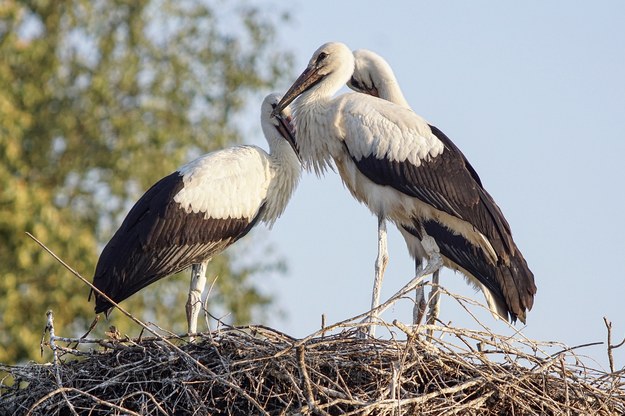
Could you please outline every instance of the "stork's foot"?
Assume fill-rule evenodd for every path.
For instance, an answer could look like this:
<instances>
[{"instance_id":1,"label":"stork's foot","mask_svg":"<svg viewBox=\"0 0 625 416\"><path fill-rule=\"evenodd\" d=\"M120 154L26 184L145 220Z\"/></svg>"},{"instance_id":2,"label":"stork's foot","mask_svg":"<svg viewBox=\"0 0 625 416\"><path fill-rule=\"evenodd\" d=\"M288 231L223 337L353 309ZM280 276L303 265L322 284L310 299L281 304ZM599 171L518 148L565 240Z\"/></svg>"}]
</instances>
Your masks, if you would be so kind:
<instances>
[{"instance_id":1,"label":"stork's foot","mask_svg":"<svg viewBox=\"0 0 625 416\"><path fill-rule=\"evenodd\" d=\"M435 324L440 312L440 296L439 279L439 275L440 269L433 273L432 282L432 289L431 289L428 301L429 307L428 311L427 324L431 325Z\"/></svg>"},{"instance_id":2,"label":"stork's foot","mask_svg":"<svg viewBox=\"0 0 625 416\"><path fill-rule=\"evenodd\" d=\"M437 320L439 309L439 300L440 302L438 287L439 275L439 271L443 264L439 248L435 241L432 237L425 235L421 242L423 247L429 258L426 267L421 270L417 267L417 275L424 276L429 274L433 274L432 282L434 284L427 303L425 299L425 290L422 282L416 287L415 304L413 308L413 325L416 326L421 324L425 315L427 305L429 304L429 309L428 313L427 324L432 324Z\"/></svg>"},{"instance_id":3,"label":"stork's foot","mask_svg":"<svg viewBox=\"0 0 625 416\"><path fill-rule=\"evenodd\" d=\"M415 290L415 302L413 308L413 326L417 326L421 324L423 320L425 313L426 306L425 295L425 291L423 283L420 283Z\"/></svg>"},{"instance_id":4,"label":"stork's foot","mask_svg":"<svg viewBox=\"0 0 625 416\"><path fill-rule=\"evenodd\" d=\"M356 338L361 339L366 339L375 335L375 329L374 331L373 326L370 322L370 318L369 320L368 318L363 321L366 325L359 328L356 333Z\"/></svg>"},{"instance_id":5,"label":"stork's foot","mask_svg":"<svg viewBox=\"0 0 625 416\"><path fill-rule=\"evenodd\" d=\"M375 322L377 318L378 314L373 312L364 318L359 322L359 327L356 333L356 337L360 339L372 338L375 337Z\"/></svg>"},{"instance_id":6,"label":"stork's foot","mask_svg":"<svg viewBox=\"0 0 625 416\"><path fill-rule=\"evenodd\" d=\"M433 273L432 282L432 287L429 295L428 302L428 311L426 323L429 325L427 326L435 325L439 315L440 309L440 299L439 276L439 270ZM428 337L432 337L433 333L433 329L431 327L427 329L427 333Z\"/></svg>"}]
</instances>

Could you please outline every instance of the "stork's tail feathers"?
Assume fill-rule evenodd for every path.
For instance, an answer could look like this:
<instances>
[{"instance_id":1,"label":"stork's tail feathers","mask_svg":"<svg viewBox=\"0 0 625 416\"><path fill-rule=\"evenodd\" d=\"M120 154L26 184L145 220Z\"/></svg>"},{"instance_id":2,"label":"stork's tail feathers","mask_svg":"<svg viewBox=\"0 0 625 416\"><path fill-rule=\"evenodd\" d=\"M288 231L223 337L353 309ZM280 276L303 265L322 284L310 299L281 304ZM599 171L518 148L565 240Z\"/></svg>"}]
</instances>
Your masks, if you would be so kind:
<instances>
[{"instance_id":1,"label":"stork's tail feathers","mask_svg":"<svg viewBox=\"0 0 625 416\"><path fill-rule=\"evenodd\" d=\"M499 265L497 268L498 277L503 283L503 293L510 312L511 318L513 322L518 318L522 323L526 324L526 313L532 308L535 295L537 291L534 280L534 276L522 255L518 253L510 259L510 266Z\"/></svg>"},{"instance_id":2,"label":"stork's tail feathers","mask_svg":"<svg viewBox=\"0 0 625 416\"><path fill-rule=\"evenodd\" d=\"M518 255L513 257L509 265L500 264L496 266L482 262L477 271L474 267L472 273L462 270L471 282L477 283L485 297L491 313L496 317L515 323L517 319L525 324L527 311L531 310L536 289L533 273L529 269L523 257ZM484 284L493 280L497 282L494 288L492 284Z\"/></svg>"},{"instance_id":3,"label":"stork's tail feathers","mask_svg":"<svg viewBox=\"0 0 625 416\"><path fill-rule=\"evenodd\" d=\"M98 314L104 312L106 317L108 318L112 310L113 306L113 305L97 293L94 293L95 301L95 307L94 309L96 314Z\"/></svg>"},{"instance_id":4,"label":"stork's tail feathers","mask_svg":"<svg viewBox=\"0 0 625 416\"><path fill-rule=\"evenodd\" d=\"M463 273L468 280L483 292L489 307L494 316L514 322L518 319L525 323L527 311L531 309L536 289L533 275L521 253L513 243L512 248L514 253L498 260L497 264L479 247L463 236L455 233L436 221L421 221L415 220L415 227L401 225L406 231L421 240L423 236L419 230L424 229L427 234L434 238L440 250L445 266Z\"/></svg>"}]
</instances>

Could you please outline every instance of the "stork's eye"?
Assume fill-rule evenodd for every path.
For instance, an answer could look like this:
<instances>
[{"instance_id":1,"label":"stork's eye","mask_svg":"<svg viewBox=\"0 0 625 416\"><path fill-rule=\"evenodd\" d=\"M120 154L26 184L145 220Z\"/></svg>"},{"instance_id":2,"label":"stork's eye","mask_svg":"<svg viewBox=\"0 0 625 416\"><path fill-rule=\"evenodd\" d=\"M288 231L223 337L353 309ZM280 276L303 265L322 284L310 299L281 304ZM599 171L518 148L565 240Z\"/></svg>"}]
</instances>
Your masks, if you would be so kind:
<instances>
[{"instance_id":1,"label":"stork's eye","mask_svg":"<svg viewBox=\"0 0 625 416\"><path fill-rule=\"evenodd\" d=\"M316 62L317 64L324 60L328 55L326 52L321 52L318 56Z\"/></svg>"},{"instance_id":2,"label":"stork's eye","mask_svg":"<svg viewBox=\"0 0 625 416\"><path fill-rule=\"evenodd\" d=\"M272 109L275 109L277 107L277 103L271 103Z\"/></svg>"}]
</instances>

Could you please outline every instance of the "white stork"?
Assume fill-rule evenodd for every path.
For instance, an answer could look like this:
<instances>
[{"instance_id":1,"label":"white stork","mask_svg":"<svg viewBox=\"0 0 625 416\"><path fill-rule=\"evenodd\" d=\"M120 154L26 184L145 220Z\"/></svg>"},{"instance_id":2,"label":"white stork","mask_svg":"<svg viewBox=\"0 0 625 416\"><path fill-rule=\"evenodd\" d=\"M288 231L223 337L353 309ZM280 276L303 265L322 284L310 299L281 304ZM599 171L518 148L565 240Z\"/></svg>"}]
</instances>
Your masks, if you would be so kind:
<instances>
[{"instance_id":1,"label":"white stork","mask_svg":"<svg viewBox=\"0 0 625 416\"><path fill-rule=\"evenodd\" d=\"M193 266L190 290L186 306L189 334L197 333L197 319L201 310L201 297L206 281L206 266L211 258L244 236L261 220L271 227L284 210L300 179L301 167L290 123L290 112L284 107L279 117L270 117L280 98L278 94L270 94L264 99L261 109L261 126L269 145L270 154L255 146L238 146L209 153L187 164L154 184L135 204L101 254L94 275L94 285L116 302L120 302L155 281ZM95 293L95 312L109 314L113 305Z\"/></svg>"},{"instance_id":2,"label":"white stork","mask_svg":"<svg viewBox=\"0 0 625 416\"><path fill-rule=\"evenodd\" d=\"M421 275L432 273L440 267L441 261L451 267L461 271L485 291L489 306L494 315L525 322L526 311L531 309L536 291L533 275L511 237L510 227L492 198L483 188L475 171L454 144L439 130L429 124L404 105L400 105L365 94L349 93L333 98L340 87L349 81L354 71L354 57L348 47L341 43L326 43L315 52L305 70L286 93L275 110L276 114L298 97L293 105L298 147L306 167L321 173L334 161L344 182L354 197L367 205L374 214L393 221L407 238L410 253L419 261L429 259L427 266L420 270Z\"/></svg>"},{"instance_id":3,"label":"white stork","mask_svg":"<svg viewBox=\"0 0 625 416\"><path fill-rule=\"evenodd\" d=\"M403 94L393 71L388 63L380 55L365 49L360 49L353 52L354 56L354 71L347 85L353 90L384 99L406 108L411 108ZM507 319L508 315L505 305L491 295L491 291L479 281L488 279L494 273L486 258L479 258L480 252L463 252L462 249L470 247L469 243L463 240L459 245L455 239L462 237L458 235L439 235L437 242L440 248L444 266L454 270L459 271L466 276L469 282L482 290L491 311L497 311L496 317ZM477 173L461 151L439 130L430 126L434 132L442 140L449 151L456 153L457 157L463 160L466 168L479 187L483 188L482 183ZM436 288L439 282L438 269L431 278L435 286L430 295L430 314L428 318L428 323L434 323L439 311L439 292ZM414 249L419 243L418 237L410 233L410 225L405 228L400 225L399 229L406 240L410 253L416 260L418 270L421 265L421 260ZM419 321L425 307L425 298L421 284L417 290L417 321ZM475 278L475 274L480 274L482 279ZM447 241L440 241L446 237L452 237ZM487 194L486 190L482 191Z\"/></svg>"}]
</instances>

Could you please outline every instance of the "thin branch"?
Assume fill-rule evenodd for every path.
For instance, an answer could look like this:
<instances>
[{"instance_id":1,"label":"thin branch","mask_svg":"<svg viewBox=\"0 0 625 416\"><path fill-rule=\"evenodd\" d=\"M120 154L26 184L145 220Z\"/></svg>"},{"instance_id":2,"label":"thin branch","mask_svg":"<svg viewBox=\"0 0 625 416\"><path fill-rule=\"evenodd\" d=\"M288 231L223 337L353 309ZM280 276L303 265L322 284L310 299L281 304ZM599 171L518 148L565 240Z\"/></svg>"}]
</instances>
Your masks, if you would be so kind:
<instances>
[{"instance_id":1,"label":"thin branch","mask_svg":"<svg viewBox=\"0 0 625 416\"><path fill-rule=\"evenodd\" d=\"M57 349L55 333L54 326L54 319L52 310L47 310L46 315L47 319L46 324L44 331L44 338L47 331L49 334L49 343L53 353L53 364L56 381L59 388L63 388L63 384L61 375L60 370L58 353ZM71 402L68 398L65 391L61 389L61 393L71 412L76 416L79 416ZM42 341L43 344L43 338Z\"/></svg>"},{"instance_id":2,"label":"thin branch","mask_svg":"<svg viewBox=\"0 0 625 416\"><path fill-rule=\"evenodd\" d=\"M614 360L613 355L613 350L619 348L625 344L625 338L619 343L615 345L612 344L612 323L606 318L608 317L603 317L604 322L607 329L607 351L609 362L610 371L613 373L615 372Z\"/></svg>"}]
</instances>

